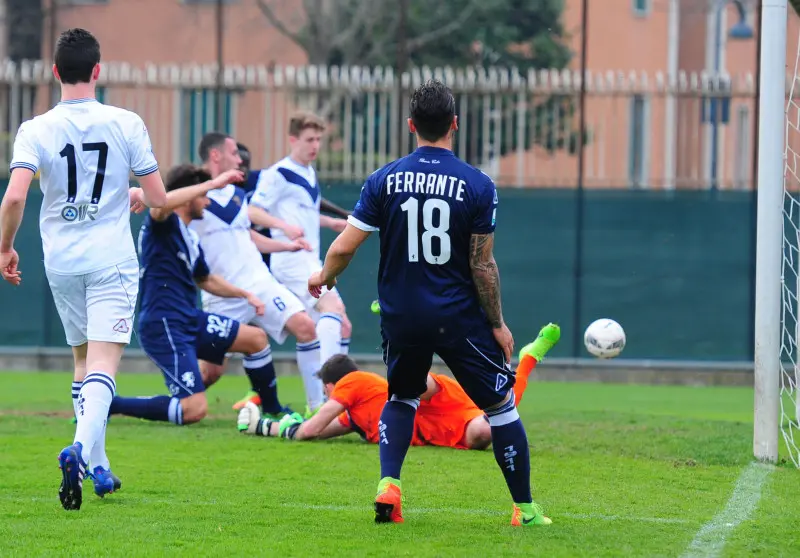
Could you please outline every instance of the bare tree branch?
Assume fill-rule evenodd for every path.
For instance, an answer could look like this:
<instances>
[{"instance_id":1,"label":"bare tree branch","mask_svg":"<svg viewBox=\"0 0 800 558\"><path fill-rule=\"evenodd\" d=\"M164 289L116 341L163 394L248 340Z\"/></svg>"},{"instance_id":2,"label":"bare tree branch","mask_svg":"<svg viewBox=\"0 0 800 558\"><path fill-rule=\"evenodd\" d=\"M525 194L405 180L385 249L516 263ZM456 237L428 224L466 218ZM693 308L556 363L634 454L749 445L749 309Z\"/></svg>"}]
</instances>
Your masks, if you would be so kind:
<instances>
[{"instance_id":1,"label":"bare tree branch","mask_svg":"<svg viewBox=\"0 0 800 558\"><path fill-rule=\"evenodd\" d=\"M281 19L277 17L272 8L268 4L266 0L256 0L256 3L262 13L276 30L283 35L294 42L299 46L303 48L307 47L300 32L291 32Z\"/></svg>"},{"instance_id":2,"label":"bare tree branch","mask_svg":"<svg viewBox=\"0 0 800 558\"><path fill-rule=\"evenodd\" d=\"M448 24L429 32L409 40L407 43L408 52L412 52L424 46L429 43L444 37L452 33L461 27L472 15L478 6L480 0L472 0L456 19L451 20Z\"/></svg>"}]
</instances>

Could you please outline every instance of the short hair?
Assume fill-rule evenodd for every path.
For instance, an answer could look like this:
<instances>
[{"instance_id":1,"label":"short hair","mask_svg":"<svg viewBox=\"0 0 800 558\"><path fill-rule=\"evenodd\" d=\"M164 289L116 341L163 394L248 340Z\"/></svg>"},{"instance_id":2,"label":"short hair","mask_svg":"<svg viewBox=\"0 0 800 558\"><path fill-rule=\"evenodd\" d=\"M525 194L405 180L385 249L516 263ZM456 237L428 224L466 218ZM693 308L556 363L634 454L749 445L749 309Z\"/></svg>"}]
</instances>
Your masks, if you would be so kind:
<instances>
[{"instance_id":1,"label":"short hair","mask_svg":"<svg viewBox=\"0 0 800 558\"><path fill-rule=\"evenodd\" d=\"M324 132L326 128L325 121L320 117L310 112L303 111L295 113L290 117L289 124L289 135L293 137L299 137L303 130L308 129L312 129L320 132Z\"/></svg>"},{"instance_id":2,"label":"short hair","mask_svg":"<svg viewBox=\"0 0 800 558\"><path fill-rule=\"evenodd\" d=\"M450 89L438 80L432 79L422 84L413 92L410 102L410 116L419 136L426 141L434 142L446 137L451 128L455 112L455 100Z\"/></svg>"},{"instance_id":3,"label":"short hair","mask_svg":"<svg viewBox=\"0 0 800 558\"><path fill-rule=\"evenodd\" d=\"M237 142L237 148L239 152L239 155L242 160L243 165L249 167L251 163L251 153L247 146L242 143Z\"/></svg>"},{"instance_id":4,"label":"short hair","mask_svg":"<svg viewBox=\"0 0 800 558\"><path fill-rule=\"evenodd\" d=\"M202 138L198 147L198 155L203 162L208 162L210 155L211 149L220 149L228 138L232 139L230 135L220 132L213 131L205 134Z\"/></svg>"},{"instance_id":5,"label":"short hair","mask_svg":"<svg viewBox=\"0 0 800 558\"><path fill-rule=\"evenodd\" d=\"M335 384L348 374L359 370L358 366L349 356L342 354L336 354L327 360L322 366L318 374L323 384Z\"/></svg>"},{"instance_id":6,"label":"short hair","mask_svg":"<svg viewBox=\"0 0 800 558\"><path fill-rule=\"evenodd\" d=\"M90 83L93 69L99 63L101 58L99 41L88 31L81 28L73 28L65 31L61 34L55 46L54 61L60 81L64 84Z\"/></svg>"},{"instance_id":7,"label":"short hair","mask_svg":"<svg viewBox=\"0 0 800 558\"><path fill-rule=\"evenodd\" d=\"M171 168L167 174L165 189L169 192L182 188L202 183L212 179L210 174L202 168L192 164L182 164Z\"/></svg>"}]
</instances>

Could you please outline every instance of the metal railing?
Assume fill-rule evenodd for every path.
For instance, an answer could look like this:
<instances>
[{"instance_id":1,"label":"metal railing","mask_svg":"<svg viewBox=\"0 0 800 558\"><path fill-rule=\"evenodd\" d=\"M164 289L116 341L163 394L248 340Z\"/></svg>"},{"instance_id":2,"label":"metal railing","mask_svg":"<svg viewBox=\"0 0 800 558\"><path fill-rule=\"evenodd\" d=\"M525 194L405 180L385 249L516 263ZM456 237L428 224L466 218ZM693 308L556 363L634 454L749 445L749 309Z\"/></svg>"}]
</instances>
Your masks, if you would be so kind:
<instances>
[{"instance_id":1,"label":"metal railing","mask_svg":"<svg viewBox=\"0 0 800 558\"><path fill-rule=\"evenodd\" d=\"M204 132L220 128L250 147L257 165L266 166L285 155L288 148L286 129L290 112L299 108L317 111L331 124L317 167L321 180L359 182L381 165L413 149L413 139L405 127L409 94L413 87L429 77L441 78L450 85L456 98L460 126L453 146L458 155L492 176L500 185L520 187L573 187L577 184L578 102L582 76L575 71L532 71L524 75L504 68L414 69L398 78L391 68L329 67L226 67L220 89L215 66L171 65L135 67L122 63L104 64L98 91L99 100L136 111L145 120L162 167L196 158L196 145ZM747 189L752 187L753 150L755 143L755 77L680 73L671 84L663 74L613 71L586 75L585 187L610 188L704 188ZM0 164L7 170L16 131L21 122L50 108L57 99L57 86L46 61L16 63L0 62L0 114ZM714 153L712 138L715 127L719 135Z\"/></svg>"}]
</instances>

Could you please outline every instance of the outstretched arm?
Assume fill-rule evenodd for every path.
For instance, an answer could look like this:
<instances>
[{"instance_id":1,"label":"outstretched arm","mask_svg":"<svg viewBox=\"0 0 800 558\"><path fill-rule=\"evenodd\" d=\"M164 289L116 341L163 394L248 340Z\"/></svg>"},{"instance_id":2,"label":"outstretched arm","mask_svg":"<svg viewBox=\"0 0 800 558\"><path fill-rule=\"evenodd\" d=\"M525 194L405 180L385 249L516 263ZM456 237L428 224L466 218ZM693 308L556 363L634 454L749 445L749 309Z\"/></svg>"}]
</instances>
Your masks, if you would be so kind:
<instances>
[{"instance_id":1,"label":"outstretched arm","mask_svg":"<svg viewBox=\"0 0 800 558\"><path fill-rule=\"evenodd\" d=\"M250 233L252 239L260 253L264 254L289 251L294 252L302 250L310 251L311 247L308 242L301 238L290 242L279 241L263 235L251 230Z\"/></svg>"},{"instance_id":2,"label":"outstretched arm","mask_svg":"<svg viewBox=\"0 0 800 558\"><path fill-rule=\"evenodd\" d=\"M248 216L251 222L256 225L261 227L278 229L284 232L289 239L294 240L303 236L304 232L301 227L287 223L279 218L267 212L266 210L251 203L248 206Z\"/></svg>"},{"instance_id":3,"label":"outstretched arm","mask_svg":"<svg viewBox=\"0 0 800 558\"><path fill-rule=\"evenodd\" d=\"M231 170L223 173L211 180L206 181L202 183L177 189L167 193L164 205L150 209L150 216L157 221L163 221L167 219L175 209L195 199L205 195L212 190L222 188L229 184L241 179L243 176L239 170Z\"/></svg>"},{"instance_id":4,"label":"outstretched arm","mask_svg":"<svg viewBox=\"0 0 800 558\"><path fill-rule=\"evenodd\" d=\"M195 278L196 284L204 291L216 296L227 298L241 298L247 300L256 310L257 315L263 315L265 310L265 306L263 302L253 294L232 284L219 275L213 274L209 274L205 276Z\"/></svg>"},{"instance_id":5,"label":"outstretched arm","mask_svg":"<svg viewBox=\"0 0 800 558\"><path fill-rule=\"evenodd\" d=\"M333 242L327 252L323 268L320 272L314 274L309 280L309 292L316 297L320 297L322 285L332 288L336 284L336 279L346 268L358 249L371 233L355 227L348 223L345 229Z\"/></svg>"}]
</instances>

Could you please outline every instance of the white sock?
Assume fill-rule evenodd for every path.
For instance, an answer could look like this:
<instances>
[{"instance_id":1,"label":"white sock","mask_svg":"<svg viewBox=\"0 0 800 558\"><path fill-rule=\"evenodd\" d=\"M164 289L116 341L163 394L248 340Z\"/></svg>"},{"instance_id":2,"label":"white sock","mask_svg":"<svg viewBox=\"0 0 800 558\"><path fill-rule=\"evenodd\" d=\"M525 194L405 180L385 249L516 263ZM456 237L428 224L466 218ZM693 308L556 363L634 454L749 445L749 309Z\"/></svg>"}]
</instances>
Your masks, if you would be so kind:
<instances>
[{"instance_id":1,"label":"white sock","mask_svg":"<svg viewBox=\"0 0 800 558\"><path fill-rule=\"evenodd\" d=\"M74 414L77 419L79 412L78 404L80 389L83 382L74 381L72 383L72 399Z\"/></svg>"},{"instance_id":2,"label":"white sock","mask_svg":"<svg viewBox=\"0 0 800 558\"><path fill-rule=\"evenodd\" d=\"M342 320L341 315L334 313L325 313L321 315L316 324L316 331L320 345L320 363L323 364L333 356L341 352L341 344L342 338L341 334Z\"/></svg>"},{"instance_id":3,"label":"white sock","mask_svg":"<svg viewBox=\"0 0 800 558\"><path fill-rule=\"evenodd\" d=\"M297 352L296 355L298 365L303 381L307 398L307 403L310 409L314 410L324 403L324 390L323 385L317 374L321 366L320 361L320 342L315 340L307 343L298 343L296 347Z\"/></svg>"},{"instance_id":4,"label":"white sock","mask_svg":"<svg viewBox=\"0 0 800 558\"><path fill-rule=\"evenodd\" d=\"M93 371L87 375L82 384L78 402L78 422L74 442L82 444L82 453L81 457L84 463L89 463L92 451L97 443L104 435L110 404L113 398L116 388L114 379L103 371Z\"/></svg>"},{"instance_id":5,"label":"white sock","mask_svg":"<svg viewBox=\"0 0 800 558\"><path fill-rule=\"evenodd\" d=\"M106 441L107 417L103 424L103 428L101 436L96 440L95 444L90 453L90 470L94 470L95 467L101 466L106 470L110 470L110 463L105 450Z\"/></svg>"},{"instance_id":6,"label":"white sock","mask_svg":"<svg viewBox=\"0 0 800 558\"><path fill-rule=\"evenodd\" d=\"M342 338L340 344L340 353L348 356L350 344L350 338Z\"/></svg>"}]
</instances>

